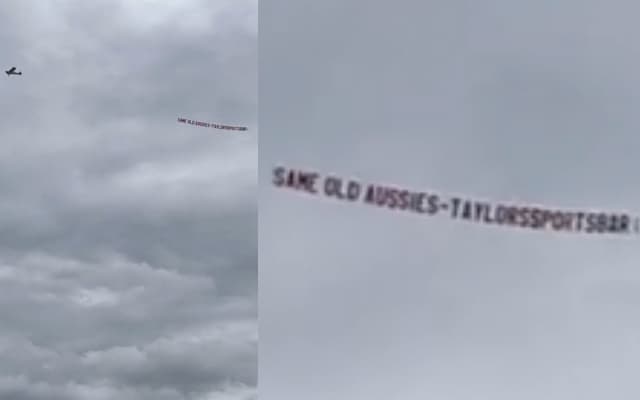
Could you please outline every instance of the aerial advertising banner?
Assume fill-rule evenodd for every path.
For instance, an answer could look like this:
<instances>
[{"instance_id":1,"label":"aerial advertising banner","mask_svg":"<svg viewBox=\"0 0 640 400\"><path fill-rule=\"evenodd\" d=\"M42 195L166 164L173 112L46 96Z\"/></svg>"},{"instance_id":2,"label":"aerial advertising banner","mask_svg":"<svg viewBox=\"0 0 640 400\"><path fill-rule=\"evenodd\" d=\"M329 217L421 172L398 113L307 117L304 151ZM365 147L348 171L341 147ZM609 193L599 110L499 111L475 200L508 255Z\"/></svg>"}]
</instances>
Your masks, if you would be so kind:
<instances>
[{"instance_id":1,"label":"aerial advertising banner","mask_svg":"<svg viewBox=\"0 0 640 400\"><path fill-rule=\"evenodd\" d=\"M451 196L374 183L364 183L352 178L345 179L336 175L325 176L315 171L306 171L279 166L273 169L273 185L278 188L294 190L344 201L430 216L443 215L453 219L483 224L538 230L548 230L560 232L574 233L627 235L640 233L640 218L631 216L627 213L619 213L589 210L563 210L534 205L518 204L496 203L459 196Z\"/></svg>"},{"instance_id":2,"label":"aerial advertising banner","mask_svg":"<svg viewBox=\"0 0 640 400\"><path fill-rule=\"evenodd\" d=\"M187 119L183 118L178 118L178 122L192 125L210 128L229 130L245 131L249 128L241 126L234 126L218 124Z\"/></svg>"}]
</instances>

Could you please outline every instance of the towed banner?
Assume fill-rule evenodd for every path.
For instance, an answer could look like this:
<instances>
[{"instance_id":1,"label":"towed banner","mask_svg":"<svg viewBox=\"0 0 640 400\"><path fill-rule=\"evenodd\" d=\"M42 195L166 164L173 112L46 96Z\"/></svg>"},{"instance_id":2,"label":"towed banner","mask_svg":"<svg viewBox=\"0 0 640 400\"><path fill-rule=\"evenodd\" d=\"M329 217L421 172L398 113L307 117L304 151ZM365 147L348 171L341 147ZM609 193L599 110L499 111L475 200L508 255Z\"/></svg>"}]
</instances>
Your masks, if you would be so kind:
<instances>
[{"instance_id":1,"label":"towed banner","mask_svg":"<svg viewBox=\"0 0 640 400\"><path fill-rule=\"evenodd\" d=\"M209 128L209 127L217 129L245 131L249 129L247 127L239 126L234 126L217 124L205 122L182 118L178 118L178 122L192 125L205 127Z\"/></svg>"},{"instance_id":2,"label":"towed banner","mask_svg":"<svg viewBox=\"0 0 640 400\"><path fill-rule=\"evenodd\" d=\"M459 219L478 223L541 230L551 230L560 232L613 234L626 235L640 233L640 219L625 213L615 213L599 211L572 211L546 208L541 206L499 203L495 204L463 197L449 196L375 184L364 184L354 179L345 179L335 175L321 177L320 173L312 171L304 171L280 166L273 169L273 185L279 188L287 188L315 195L320 195L350 202L357 202L389 209L433 216L443 213L453 219Z\"/></svg>"}]
</instances>

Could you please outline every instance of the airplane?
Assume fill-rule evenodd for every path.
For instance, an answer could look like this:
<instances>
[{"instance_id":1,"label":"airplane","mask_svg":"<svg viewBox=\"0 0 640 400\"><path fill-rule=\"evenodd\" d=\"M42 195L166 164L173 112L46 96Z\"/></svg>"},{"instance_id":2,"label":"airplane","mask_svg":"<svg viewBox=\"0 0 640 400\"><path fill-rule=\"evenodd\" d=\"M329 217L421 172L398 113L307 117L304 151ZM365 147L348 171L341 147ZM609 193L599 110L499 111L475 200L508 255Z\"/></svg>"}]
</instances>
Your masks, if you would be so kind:
<instances>
[{"instance_id":1,"label":"airplane","mask_svg":"<svg viewBox=\"0 0 640 400\"><path fill-rule=\"evenodd\" d=\"M12 67L12 68L4 72L9 76L10 75L22 75L22 72L15 72L16 68L17 67Z\"/></svg>"}]
</instances>

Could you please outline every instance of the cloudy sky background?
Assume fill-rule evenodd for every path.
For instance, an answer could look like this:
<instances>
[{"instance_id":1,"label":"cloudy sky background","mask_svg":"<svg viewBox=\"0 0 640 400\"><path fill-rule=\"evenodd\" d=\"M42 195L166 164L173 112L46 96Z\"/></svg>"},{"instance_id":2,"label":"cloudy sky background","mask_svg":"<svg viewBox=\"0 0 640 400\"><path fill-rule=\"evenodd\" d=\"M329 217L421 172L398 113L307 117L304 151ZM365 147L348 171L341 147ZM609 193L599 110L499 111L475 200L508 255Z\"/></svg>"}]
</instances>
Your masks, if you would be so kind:
<instances>
[{"instance_id":1,"label":"cloudy sky background","mask_svg":"<svg viewBox=\"0 0 640 400\"><path fill-rule=\"evenodd\" d=\"M3 70L14 65L24 72L21 77L2 77L0 104L0 248L0 398L23 399L219 400L255 398L257 374L257 239L256 235L257 101L257 1L63 1L3 1L0 7L0 45ZM206 121L250 126L246 135L176 123L179 116Z\"/></svg>"},{"instance_id":2,"label":"cloudy sky background","mask_svg":"<svg viewBox=\"0 0 640 400\"><path fill-rule=\"evenodd\" d=\"M517 200L575 209L640 210L640 191L637 184L639 133L640 53L633 39L640 34L636 19L640 7L629 2L575 1L401 1L397 2L272 0L260 3L260 194L260 391L262 400L323 399L392 399L493 400L636 399L640 394L637 376L640 357L638 239L558 234L493 227L387 211L274 189L271 185L271 168L282 165L358 177L365 182L395 183L402 186L502 200Z\"/></svg>"}]
</instances>

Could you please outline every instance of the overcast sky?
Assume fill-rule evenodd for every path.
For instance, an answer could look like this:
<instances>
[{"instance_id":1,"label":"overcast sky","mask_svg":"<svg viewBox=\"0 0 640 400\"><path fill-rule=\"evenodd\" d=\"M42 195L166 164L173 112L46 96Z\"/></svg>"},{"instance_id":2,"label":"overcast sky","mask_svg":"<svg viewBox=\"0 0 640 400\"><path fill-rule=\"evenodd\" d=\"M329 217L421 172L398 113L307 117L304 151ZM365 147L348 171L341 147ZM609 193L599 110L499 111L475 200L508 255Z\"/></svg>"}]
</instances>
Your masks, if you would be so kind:
<instances>
[{"instance_id":1,"label":"overcast sky","mask_svg":"<svg viewBox=\"0 0 640 400\"><path fill-rule=\"evenodd\" d=\"M260 221L260 398L264 400L386 400L390 399L493 400L637 399L640 393L636 374L640 366L640 270L637 263L639 238L599 237L502 228L386 211L275 189L271 184L273 166L282 165L358 177L367 182L392 183L405 187L501 200L516 200L576 209L640 210L640 190L637 184L639 133L640 54L634 40L640 33L636 19L640 6L628 2L580 1L349 1L271 0L260 3Z\"/></svg>"},{"instance_id":2,"label":"overcast sky","mask_svg":"<svg viewBox=\"0 0 640 400\"><path fill-rule=\"evenodd\" d=\"M257 375L257 243L256 232L257 104L257 0L106 1L27 1L3 1L0 6L0 68L18 67L23 76L1 76L0 163L0 399L61 400L200 400L255 399ZM177 123L178 116L251 128L242 135Z\"/></svg>"}]
</instances>

